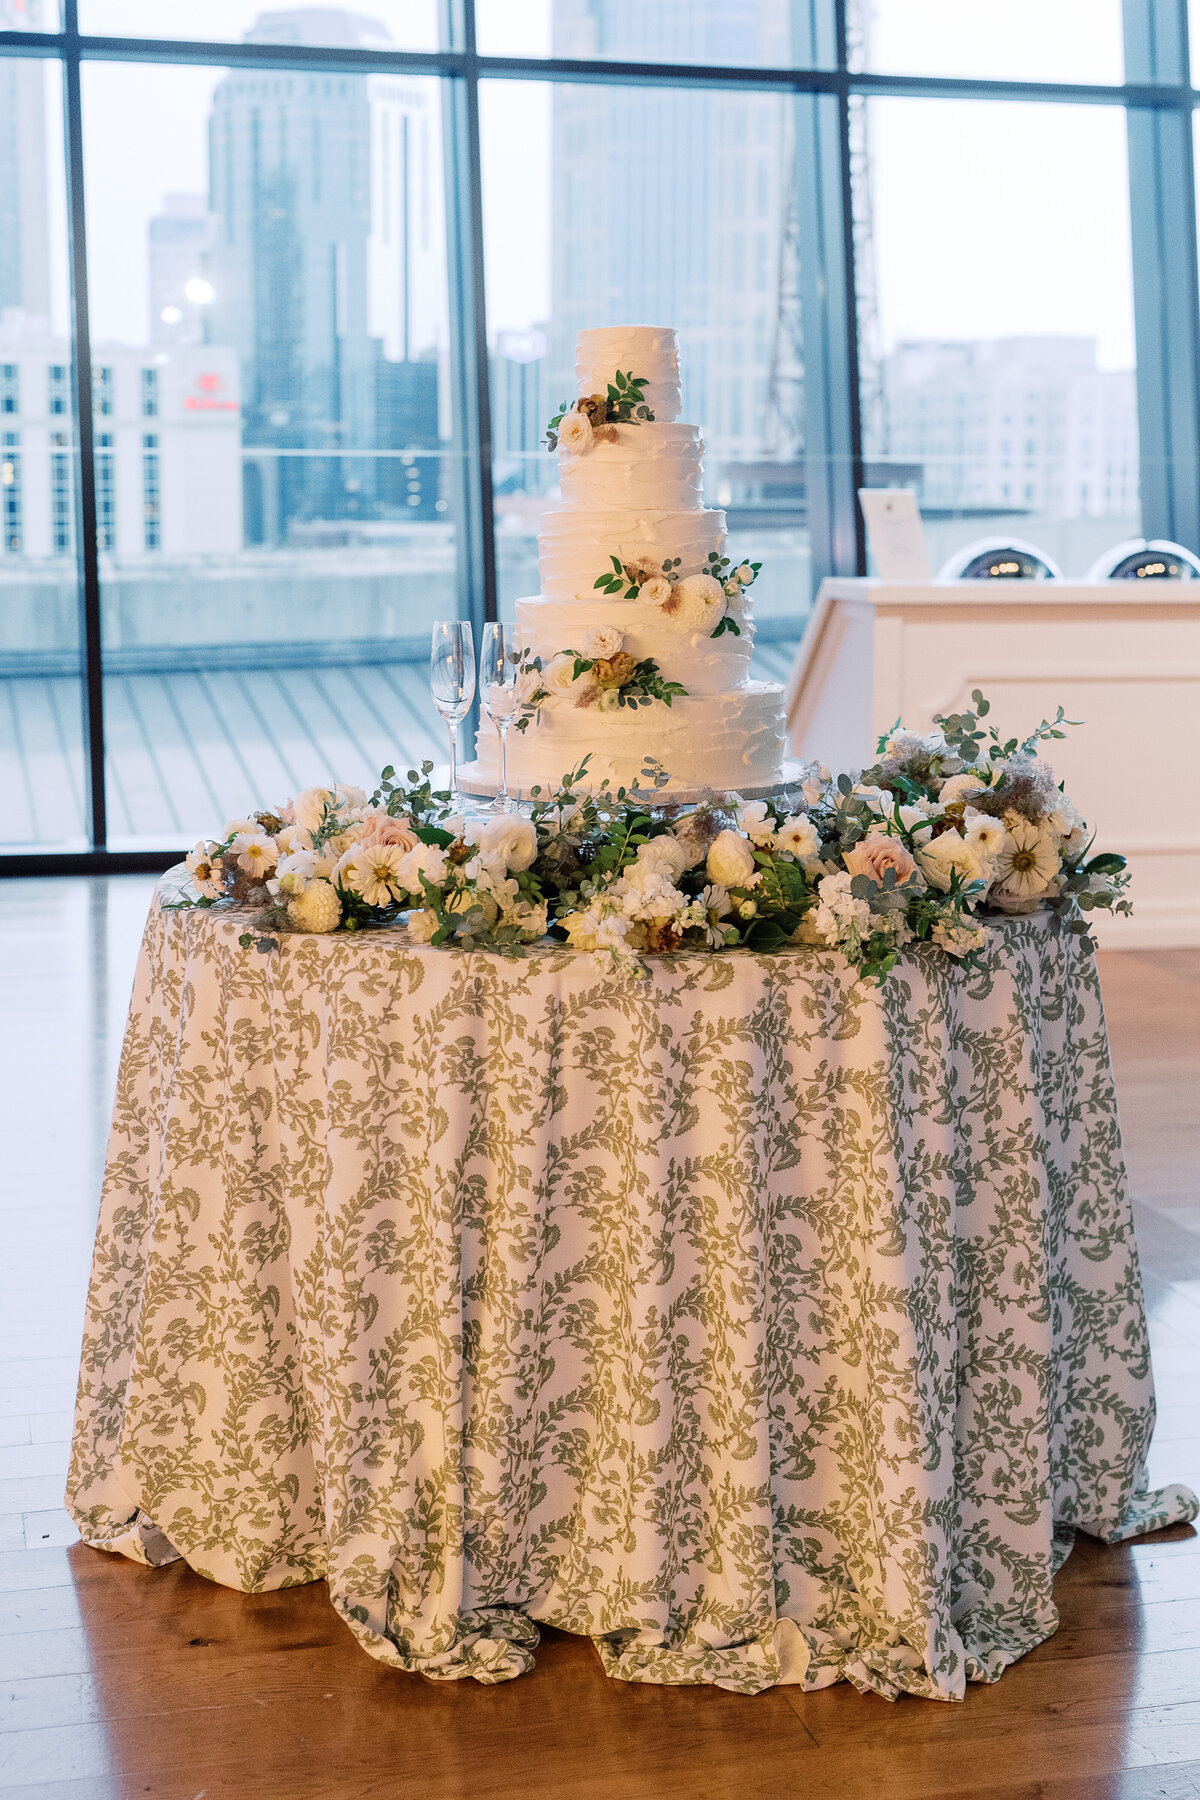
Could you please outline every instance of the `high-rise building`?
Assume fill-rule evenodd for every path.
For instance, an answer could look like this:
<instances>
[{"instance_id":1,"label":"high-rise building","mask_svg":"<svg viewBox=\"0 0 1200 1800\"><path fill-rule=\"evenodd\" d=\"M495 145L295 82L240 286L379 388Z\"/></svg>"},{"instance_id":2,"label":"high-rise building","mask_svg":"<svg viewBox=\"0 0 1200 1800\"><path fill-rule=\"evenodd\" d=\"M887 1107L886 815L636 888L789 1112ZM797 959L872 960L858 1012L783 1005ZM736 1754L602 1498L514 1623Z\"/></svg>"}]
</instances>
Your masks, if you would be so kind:
<instances>
[{"instance_id":1,"label":"high-rise building","mask_svg":"<svg viewBox=\"0 0 1200 1800\"><path fill-rule=\"evenodd\" d=\"M205 325L211 342L232 345L242 362L246 444L277 452L248 463L247 521L262 520L265 536L284 535L290 520L358 516L395 502L393 473L362 459L362 452L404 450L389 437L400 419L411 425L412 405L397 406L395 392L431 397L418 439L437 438L437 384L429 381L428 360L440 347L442 274L437 135L431 84L407 77L232 70L215 91L210 126L210 210L217 222L207 264L211 296ZM301 10L262 14L247 41L363 45L388 41L381 23L358 14ZM408 379L386 373L385 362L421 364L423 372ZM381 378L394 396L381 402Z\"/></svg>"},{"instance_id":2,"label":"high-rise building","mask_svg":"<svg viewBox=\"0 0 1200 1800\"><path fill-rule=\"evenodd\" d=\"M1138 502L1138 443L1135 377L1132 371L1099 369L1094 338L1045 336L973 341L918 340L900 343L882 360L882 388L888 455L922 464L921 502L926 511L1021 512L1063 519L1119 517L1136 513Z\"/></svg>"},{"instance_id":3,"label":"high-rise building","mask_svg":"<svg viewBox=\"0 0 1200 1800\"><path fill-rule=\"evenodd\" d=\"M782 95L680 89L663 91L586 86L556 86L553 99L552 338L548 384L557 400L573 390L574 337L581 327L627 321L672 325L679 331L685 417L705 425L709 481L720 483L721 464L761 454L791 169L790 110ZM787 28L787 8L760 0L553 0L553 46L555 55L654 61L768 61L786 47L775 41Z\"/></svg>"},{"instance_id":4,"label":"high-rise building","mask_svg":"<svg viewBox=\"0 0 1200 1800\"><path fill-rule=\"evenodd\" d=\"M45 79L49 65L20 57L0 60L0 309L19 308L28 314L47 318L50 312L50 283L46 149ZM0 0L0 29L37 30L41 22L41 0Z\"/></svg>"},{"instance_id":5,"label":"high-rise building","mask_svg":"<svg viewBox=\"0 0 1200 1800\"><path fill-rule=\"evenodd\" d=\"M148 222L148 267L150 342L165 345L199 344L205 340L205 312L212 291L206 275L206 259L213 242L214 222L204 195L170 193L164 196L162 210Z\"/></svg>"}]
</instances>

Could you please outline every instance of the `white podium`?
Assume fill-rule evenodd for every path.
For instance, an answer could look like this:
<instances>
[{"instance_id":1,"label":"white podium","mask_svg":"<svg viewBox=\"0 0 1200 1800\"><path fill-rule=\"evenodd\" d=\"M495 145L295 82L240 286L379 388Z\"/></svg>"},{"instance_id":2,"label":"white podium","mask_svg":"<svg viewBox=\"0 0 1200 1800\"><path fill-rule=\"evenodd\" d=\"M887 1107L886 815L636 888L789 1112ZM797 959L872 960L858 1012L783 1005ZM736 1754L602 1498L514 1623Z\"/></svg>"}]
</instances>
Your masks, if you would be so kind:
<instances>
[{"instance_id":1,"label":"white podium","mask_svg":"<svg viewBox=\"0 0 1200 1800\"><path fill-rule=\"evenodd\" d=\"M928 729L933 715L969 708L971 691L979 687L992 704L988 719L1006 736L1023 735L1062 702L1067 716L1086 723L1044 748L1061 781L1098 833L1096 846L1126 852L1133 874L1131 921L1093 915L1104 947L1135 949L1200 946L1200 583L961 582L917 585L871 579L827 579L823 584L788 689L790 754L845 769L873 761L876 738L899 718L912 729Z\"/></svg>"}]
</instances>

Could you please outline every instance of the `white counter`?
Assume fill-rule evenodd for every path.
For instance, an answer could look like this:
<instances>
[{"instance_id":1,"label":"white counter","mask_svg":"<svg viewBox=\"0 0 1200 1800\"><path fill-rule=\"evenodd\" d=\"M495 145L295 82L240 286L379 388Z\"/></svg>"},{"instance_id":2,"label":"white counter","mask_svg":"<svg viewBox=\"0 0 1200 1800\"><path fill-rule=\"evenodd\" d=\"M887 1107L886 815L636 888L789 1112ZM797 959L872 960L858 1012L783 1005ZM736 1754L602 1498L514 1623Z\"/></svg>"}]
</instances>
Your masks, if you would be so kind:
<instances>
[{"instance_id":1,"label":"white counter","mask_svg":"<svg viewBox=\"0 0 1200 1800\"><path fill-rule=\"evenodd\" d=\"M865 578L824 581L788 689L790 753L844 769L873 761L876 739L899 718L912 729L927 729L934 714L963 710L978 687L993 704L989 718L1005 736L1024 735L1062 702L1068 717L1086 722L1044 752L1097 833L1097 846L1128 853L1134 875L1134 919L1109 922L1097 914L1097 933L1106 947L1151 948L1200 945L1200 583L960 582L918 585Z\"/></svg>"}]
</instances>

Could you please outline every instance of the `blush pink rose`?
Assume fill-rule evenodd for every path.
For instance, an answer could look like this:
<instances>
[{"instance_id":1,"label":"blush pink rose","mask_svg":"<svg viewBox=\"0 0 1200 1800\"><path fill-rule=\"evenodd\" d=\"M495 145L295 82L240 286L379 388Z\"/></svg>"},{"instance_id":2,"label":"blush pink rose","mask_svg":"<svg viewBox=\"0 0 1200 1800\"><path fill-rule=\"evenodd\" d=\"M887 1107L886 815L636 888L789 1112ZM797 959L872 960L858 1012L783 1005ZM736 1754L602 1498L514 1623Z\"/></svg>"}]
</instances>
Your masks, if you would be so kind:
<instances>
[{"instance_id":1,"label":"blush pink rose","mask_svg":"<svg viewBox=\"0 0 1200 1800\"><path fill-rule=\"evenodd\" d=\"M908 881L915 872L916 865L913 857L903 845L891 837L880 834L872 834L844 853L843 861L851 876L865 875L879 885L883 882L887 870L894 870L896 884L901 885Z\"/></svg>"},{"instance_id":2,"label":"blush pink rose","mask_svg":"<svg viewBox=\"0 0 1200 1800\"><path fill-rule=\"evenodd\" d=\"M396 846L405 852L413 849L418 841L403 819L392 817L382 812L375 812L368 816L361 834L356 841L356 847Z\"/></svg>"}]
</instances>

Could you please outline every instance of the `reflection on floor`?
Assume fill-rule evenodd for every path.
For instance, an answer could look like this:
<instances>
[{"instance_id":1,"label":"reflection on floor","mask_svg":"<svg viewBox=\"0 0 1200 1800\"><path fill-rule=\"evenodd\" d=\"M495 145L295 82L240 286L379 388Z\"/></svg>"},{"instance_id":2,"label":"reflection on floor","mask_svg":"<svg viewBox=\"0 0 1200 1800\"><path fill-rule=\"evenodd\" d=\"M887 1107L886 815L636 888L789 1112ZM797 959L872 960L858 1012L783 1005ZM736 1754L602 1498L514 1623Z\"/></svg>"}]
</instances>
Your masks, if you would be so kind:
<instances>
[{"instance_id":1,"label":"reflection on floor","mask_svg":"<svg viewBox=\"0 0 1200 1800\"><path fill-rule=\"evenodd\" d=\"M606 1680L589 1644L548 1631L532 1675L497 1688L428 1684L389 1672L363 1655L329 1609L323 1586L249 1597L210 1585L180 1565L156 1573L81 1547L61 1503L83 1298L117 1054L150 878L0 882L0 990L7 1001L0 1044L6 1178L0 1188L0 1800L393 1800L506 1800L536 1793L585 1800L794 1796L844 1800L983 1800L1193 1800L1200 1795L1200 1537L1186 1527L1116 1550L1081 1541L1058 1581L1060 1632L991 1687L973 1687L959 1708L906 1700L893 1706L844 1686L808 1696L788 1688L748 1699L715 1691L640 1688ZM1200 952L1107 955L1102 966L1150 1305L1160 1410L1150 1474L1200 1483Z\"/></svg>"},{"instance_id":2,"label":"reflection on floor","mask_svg":"<svg viewBox=\"0 0 1200 1800\"><path fill-rule=\"evenodd\" d=\"M117 848L130 839L153 848L189 844L256 804L277 803L304 787L336 779L372 788L386 762L404 768L429 757L441 763L447 754L444 729L430 702L425 664L395 663L286 669L241 669L109 676L104 685L109 777L110 837ZM0 825L0 846L60 844L84 837L79 682L63 677L0 678L0 770L7 799ZM797 646L788 639L756 647L754 674L761 679L786 681Z\"/></svg>"}]
</instances>

